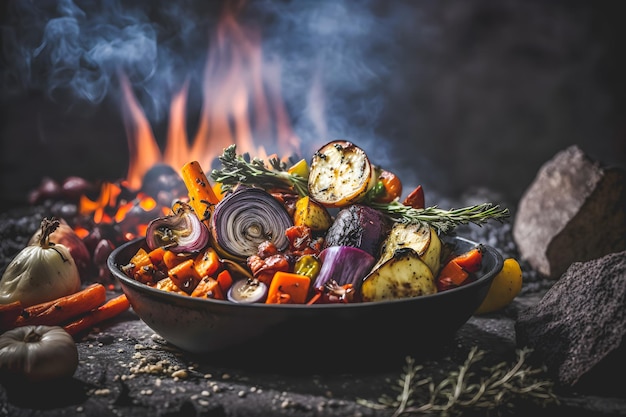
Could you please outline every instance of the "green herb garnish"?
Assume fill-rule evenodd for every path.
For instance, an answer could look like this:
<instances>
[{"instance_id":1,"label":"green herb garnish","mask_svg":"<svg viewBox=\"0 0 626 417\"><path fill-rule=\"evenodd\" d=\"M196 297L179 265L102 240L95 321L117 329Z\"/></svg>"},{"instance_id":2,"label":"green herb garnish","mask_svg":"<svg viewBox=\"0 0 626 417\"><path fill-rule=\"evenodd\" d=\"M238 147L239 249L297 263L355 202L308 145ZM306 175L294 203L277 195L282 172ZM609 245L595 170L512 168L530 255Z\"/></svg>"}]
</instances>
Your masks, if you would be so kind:
<instances>
[{"instance_id":1,"label":"green herb garnish","mask_svg":"<svg viewBox=\"0 0 626 417\"><path fill-rule=\"evenodd\" d=\"M270 168L266 167L265 163L262 159L256 158L250 159L249 154L239 155L236 154L236 145L233 144L224 149L223 154L218 158L222 165L222 169L213 169L210 175L213 180L221 184L221 188L223 192L227 192L233 189L237 184L260 187L266 190L275 189L289 189L293 188L299 195L304 196L308 195L307 179L300 176L291 174L286 171L286 164L275 158L269 158Z\"/></svg>"}]
</instances>

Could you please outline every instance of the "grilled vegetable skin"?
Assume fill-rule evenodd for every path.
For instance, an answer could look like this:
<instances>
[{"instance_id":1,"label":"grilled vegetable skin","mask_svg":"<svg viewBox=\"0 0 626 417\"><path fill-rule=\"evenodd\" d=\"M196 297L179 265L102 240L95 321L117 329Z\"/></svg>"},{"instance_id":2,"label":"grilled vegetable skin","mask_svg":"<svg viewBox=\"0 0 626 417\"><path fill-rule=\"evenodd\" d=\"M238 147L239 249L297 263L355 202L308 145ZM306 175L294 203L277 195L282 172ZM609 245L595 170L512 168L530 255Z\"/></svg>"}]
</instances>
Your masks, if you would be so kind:
<instances>
[{"instance_id":1,"label":"grilled vegetable skin","mask_svg":"<svg viewBox=\"0 0 626 417\"><path fill-rule=\"evenodd\" d=\"M363 301L381 301L394 299L414 297L437 293L435 279L430 269L412 248L403 248L394 252L392 257L380 264L363 280L361 287L361 296Z\"/></svg>"},{"instance_id":2,"label":"grilled vegetable skin","mask_svg":"<svg viewBox=\"0 0 626 417\"><path fill-rule=\"evenodd\" d=\"M311 161L308 183L309 194L314 199L327 207L343 207L361 200L376 183L376 172L365 152L359 147L348 141L338 140L326 144L315 153Z\"/></svg>"},{"instance_id":3,"label":"grilled vegetable skin","mask_svg":"<svg viewBox=\"0 0 626 417\"><path fill-rule=\"evenodd\" d=\"M342 209L337 214L333 223L328 230L325 237L325 247L338 246L349 246L359 248L377 258L382 243L387 236L391 228L390 222L381 212L365 205L354 204Z\"/></svg>"},{"instance_id":4,"label":"grilled vegetable skin","mask_svg":"<svg viewBox=\"0 0 626 417\"><path fill-rule=\"evenodd\" d=\"M382 254L369 275L364 278L361 288L361 294L363 301L379 301L398 298L405 298L437 293L435 277L439 273L442 244L435 230L428 226L419 224L407 224L399 223L394 226L382 245Z\"/></svg>"}]
</instances>

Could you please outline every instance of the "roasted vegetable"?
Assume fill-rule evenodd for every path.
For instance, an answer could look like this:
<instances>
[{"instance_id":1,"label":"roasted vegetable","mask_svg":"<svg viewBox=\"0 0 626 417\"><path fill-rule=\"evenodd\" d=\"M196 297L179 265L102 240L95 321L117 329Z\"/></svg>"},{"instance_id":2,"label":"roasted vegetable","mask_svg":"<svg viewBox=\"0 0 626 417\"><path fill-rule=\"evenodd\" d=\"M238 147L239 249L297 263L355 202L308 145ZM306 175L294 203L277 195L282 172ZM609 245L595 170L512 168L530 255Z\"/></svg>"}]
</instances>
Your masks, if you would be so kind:
<instances>
[{"instance_id":1,"label":"roasted vegetable","mask_svg":"<svg viewBox=\"0 0 626 417\"><path fill-rule=\"evenodd\" d=\"M154 219L148 225L146 232L146 242L149 248L153 250L162 246L175 253L186 253L199 251L205 247L209 240L209 231L207 227L195 213L189 204L180 201L175 203L172 209L174 214Z\"/></svg>"},{"instance_id":2,"label":"roasted vegetable","mask_svg":"<svg viewBox=\"0 0 626 417\"><path fill-rule=\"evenodd\" d=\"M211 223L211 231L216 245L222 250L224 255L235 260L244 260L249 256L256 254L259 244L266 241L272 242L279 251L286 249L289 243L284 231L293 225L293 220L285 209L272 195L260 188L240 187L233 192L227 195L216 205Z\"/></svg>"},{"instance_id":3,"label":"roasted vegetable","mask_svg":"<svg viewBox=\"0 0 626 417\"><path fill-rule=\"evenodd\" d=\"M307 276L312 280L315 280L319 273L321 268L321 263L318 257L310 254L306 254L299 257L294 266L294 273Z\"/></svg>"},{"instance_id":4,"label":"roasted vegetable","mask_svg":"<svg viewBox=\"0 0 626 417\"><path fill-rule=\"evenodd\" d=\"M58 219L44 218L41 223L41 229L40 240L34 244L26 247L20 251L7 267L0 281L0 303L7 304L16 301L20 301L24 307L48 301L77 292L81 286L81 279L76 265L67 247L61 244L56 244L49 239L50 235L56 230L60 223Z\"/></svg>"},{"instance_id":5,"label":"roasted vegetable","mask_svg":"<svg viewBox=\"0 0 626 417\"><path fill-rule=\"evenodd\" d=\"M294 226L305 226L316 232L325 232L331 225L333 221L331 215L325 207L308 196L305 196L298 199L295 205L294 222Z\"/></svg>"},{"instance_id":6,"label":"roasted vegetable","mask_svg":"<svg viewBox=\"0 0 626 417\"><path fill-rule=\"evenodd\" d=\"M435 230L427 226L411 223L407 224L399 223L394 225L389 235L382 246L382 254L372 271L363 281L361 289L361 294L363 301L380 301L385 299L406 298L436 293L437 289L435 278L440 269L441 242Z\"/></svg>"},{"instance_id":7,"label":"roasted vegetable","mask_svg":"<svg viewBox=\"0 0 626 417\"><path fill-rule=\"evenodd\" d=\"M399 177L393 172L383 169L377 169L377 179L374 187L370 191L367 197L373 201L380 203L389 203L399 198L402 193L402 183Z\"/></svg>"},{"instance_id":8,"label":"roasted vegetable","mask_svg":"<svg viewBox=\"0 0 626 417\"><path fill-rule=\"evenodd\" d=\"M429 268L433 276L437 275L440 268L441 246L441 242L435 230L427 226L414 223L398 223L394 225L382 246L382 255L374 268L384 263L389 259L395 256L395 252L399 250L408 248L413 250L418 256Z\"/></svg>"},{"instance_id":9,"label":"roasted vegetable","mask_svg":"<svg viewBox=\"0 0 626 417\"><path fill-rule=\"evenodd\" d=\"M403 205L408 206L415 209L425 209L425 200L423 188L421 185L419 185L409 193L403 201Z\"/></svg>"},{"instance_id":10,"label":"roasted vegetable","mask_svg":"<svg viewBox=\"0 0 626 417\"><path fill-rule=\"evenodd\" d=\"M360 288L362 279L369 273L376 260L372 255L367 252L355 247L345 246L332 246L325 249L320 253L319 257L322 263L321 269L314 283L314 288L322 287L331 281L335 281L340 286L348 284L352 284L357 291Z\"/></svg>"},{"instance_id":11,"label":"roasted vegetable","mask_svg":"<svg viewBox=\"0 0 626 417\"><path fill-rule=\"evenodd\" d=\"M435 280L430 268L423 262L415 250L407 247L395 250L391 258L387 258L383 263L377 265L371 273L364 278L361 287L361 297L364 302L377 301L414 297L437 293Z\"/></svg>"},{"instance_id":12,"label":"roasted vegetable","mask_svg":"<svg viewBox=\"0 0 626 417\"><path fill-rule=\"evenodd\" d=\"M391 228L390 223L386 217L379 211L367 206L358 204L354 204L340 210L337 214L333 223L325 235L324 247L337 246L350 246L362 249L374 257L378 256L380 247L382 243L387 236Z\"/></svg>"},{"instance_id":13,"label":"roasted vegetable","mask_svg":"<svg viewBox=\"0 0 626 417\"><path fill-rule=\"evenodd\" d=\"M213 189L200 165L197 161L192 161L185 164L181 170L181 176L188 191L189 202L199 219L206 222L210 219L215 205L219 202L218 196L214 193Z\"/></svg>"},{"instance_id":14,"label":"roasted vegetable","mask_svg":"<svg viewBox=\"0 0 626 417\"><path fill-rule=\"evenodd\" d=\"M244 279L242 280L238 280L234 282L227 293L227 299L232 302L239 303L262 303L266 300L268 292L268 288L266 284L256 279Z\"/></svg>"},{"instance_id":15,"label":"roasted vegetable","mask_svg":"<svg viewBox=\"0 0 626 417\"><path fill-rule=\"evenodd\" d=\"M337 140L328 143L316 151L311 161L308 185L309 195L314 199L327 207L342 207L355 203L364 198L367 193L376 183L376 175L375 170L364 150L349 141Z\"/></svg>"},{"instance_id":16,"label":"roasted vegetable","mask_svg":"<svg viewBox=\"0 0 626 417\"><path fill-rule=\"evenodd\" d=\"M306 301L311 283L310 277L306 276L282 271L278 271L272 279L268 291L267 298L265 302L267 304L304 304Z\"/></svg>"}]
</instances>

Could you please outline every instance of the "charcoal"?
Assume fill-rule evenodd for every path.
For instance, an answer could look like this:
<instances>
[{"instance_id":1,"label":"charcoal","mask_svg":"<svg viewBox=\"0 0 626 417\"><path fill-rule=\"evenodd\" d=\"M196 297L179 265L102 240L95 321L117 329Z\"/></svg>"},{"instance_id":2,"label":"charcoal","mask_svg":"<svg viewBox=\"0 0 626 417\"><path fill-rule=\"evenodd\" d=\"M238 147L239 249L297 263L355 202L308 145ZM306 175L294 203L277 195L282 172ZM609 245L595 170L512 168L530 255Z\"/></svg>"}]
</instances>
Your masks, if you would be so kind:
<instances>
[{"instance_id":1,"label":"charcoal","mask_svg":"<svg viewBox=\"0 0 626 417\"><path fill-rule=\"evenodd\" d=\"M572 146L560 152L540 169L535 180L527 190L519 202L513 230L513 234L522 258L526 259L540 273L548 277L556 279L574 262L583 262L626 249L626 171L617 167L604 167L584 153L578 146Z\"/></svg>"},{"instance_id":2,"label":"charcoal","mask_svg":"<svg viewBox=\"0 0 626 417\"><path fill-rule=\"evenodd\" d=\"M572 387L583 385L599 388L604 381L609 381L614 377L622 377L626 371L624 351L624 338L626 331L626 251L585 262L575 262L554 284L537 304L520 312L515 326L518 347L531 347L533 360L545 364L550 373L561 386Z\"/></svg>"}]
</instances>

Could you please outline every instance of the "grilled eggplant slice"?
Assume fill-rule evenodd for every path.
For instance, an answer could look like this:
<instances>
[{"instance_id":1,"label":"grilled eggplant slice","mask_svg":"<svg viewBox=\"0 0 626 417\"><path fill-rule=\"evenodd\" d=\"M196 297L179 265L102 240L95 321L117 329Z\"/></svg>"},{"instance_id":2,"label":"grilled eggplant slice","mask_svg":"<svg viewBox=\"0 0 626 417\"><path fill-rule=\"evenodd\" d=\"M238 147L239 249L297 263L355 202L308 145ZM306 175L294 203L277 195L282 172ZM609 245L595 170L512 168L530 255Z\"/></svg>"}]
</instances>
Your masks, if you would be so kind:
<instances>
[{"instance_id":1,"label":"grilled eggplant slice","mask_svg":"<svg viewBox=\"0 0 626 417\"><path fill-rule=\"evenodd\" d=\"M437 293L435 278L439 272L442 244L435 230L429 226L416 223L396 223L392 228L387 238L382 245L382 254L370 273L364 278L361 288L361 296L364 301L376 301L399 298L407 298Z\"/></svg>"},{"instance_id":2,"label":"grilled eggplant slice","mask_svg":"<svg viewBox=\"0 0 626 417\"><path fill-rule=\"evenodd\" d=\"M413 249L407 247L396 250L393 255L377 267L368 275L364 279L361 286L361 297L364 302L380 301L403 298L409 298L436 293L437 289L434 276L430 269Z\"/></svg>"},{"instance_id":3,"label":"grilled eggplant slice","mask_svg":"<svg viewBox=\"0 0 626 417\"><path fill-rule=\"evenodd\" d=\"M382 245L382 254L377 264L374 269L388 260L395 256L395 252L402 249L409 248L413 250L418 256L429 268L434 276L438 274L440 267L440 261L442 245L436 231L429 226L418 223L395 223Z\"/></svg>"},{"instance_id":4,"label":"grilled eggplant slice","mask_svg":"<svg viewBox=\"0 0 626 417\"><path fill-rule=\"evenodd\" d=\"M338 246L349 246L359 248L363 250L378 259L378 257L381 245L386 238L391 228L390 222L387 217L377 210L368 206L357 204L341 209L337 214L325 237L325 247Z\"/></svg>"},{"instance_id":5,"label":"grilled eggplant slice","mask_svg":"<svg viewBox=\"0 0 626 417\"><path fill-rule=\"evenodd\" d=\"M315 153L311 161L308 185L310 197L327 207L343 207L361 200L376 183L376 172L364 150L349 141L337 140L326 144Z\"/></svg>"}]
</instances>

